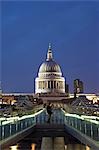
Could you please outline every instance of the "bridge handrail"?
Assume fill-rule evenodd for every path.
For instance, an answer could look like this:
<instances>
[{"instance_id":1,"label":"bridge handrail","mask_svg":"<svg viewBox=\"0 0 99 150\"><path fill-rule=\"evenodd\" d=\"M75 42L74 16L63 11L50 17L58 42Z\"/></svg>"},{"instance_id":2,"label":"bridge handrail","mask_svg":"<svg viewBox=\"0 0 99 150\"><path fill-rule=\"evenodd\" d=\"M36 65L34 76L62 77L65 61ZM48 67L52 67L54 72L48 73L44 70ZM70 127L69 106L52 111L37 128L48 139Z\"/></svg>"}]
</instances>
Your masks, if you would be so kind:
<instances>
[{"instance_id":1,"label":"bridge handrail","mask_svg":"<svg viewBox=\"0 0 99 150\"><path fill-rule=\"evenodd\" d=\"M98 120L95 120L95 119L99 119L99 117L95 117L95 116L86 116L86 115L70 114L70 113L66 113L63 109L61 109L65 116L74 117L74 118L78 118L78 119L84 120L84 121L88 121L92 123L97 124L98 125L99 124L99 121ZM94 119L94 120L93 120Z\"/></svg>"},{"instance_id":2,"label":"bridge handrail","mask_svg":"<svg viewBox=\"0 0 99 150\"><path fill-rule=\"evenodd\" d=\"M7 120L7 117L2 123L1 121L0 131L1 135L0 133L0 139L1 141L12 136L13 135L22 131L31 126L35 125L36 123L36 116L37 116L43 112L44 111L46 110L44 109L43 109L39 111L34 114L20 117L12 117Z\"/></svg>"},{"instance_id":3,"label":"bridge handrail","mask_svg":"<svg viewBox=\"0 0 99 150\"><path fill-rule=\"evenodd\" d=\"M72 114L66 113L63 109L62 111L64 115L64 120L65 124L67 124L75 129L76 129L82 133L83 133L87 136L96 141L99 141L99 121L90 119L87 119L84 115L80 116L76 114Z\"/></svg>"}]
</instances>

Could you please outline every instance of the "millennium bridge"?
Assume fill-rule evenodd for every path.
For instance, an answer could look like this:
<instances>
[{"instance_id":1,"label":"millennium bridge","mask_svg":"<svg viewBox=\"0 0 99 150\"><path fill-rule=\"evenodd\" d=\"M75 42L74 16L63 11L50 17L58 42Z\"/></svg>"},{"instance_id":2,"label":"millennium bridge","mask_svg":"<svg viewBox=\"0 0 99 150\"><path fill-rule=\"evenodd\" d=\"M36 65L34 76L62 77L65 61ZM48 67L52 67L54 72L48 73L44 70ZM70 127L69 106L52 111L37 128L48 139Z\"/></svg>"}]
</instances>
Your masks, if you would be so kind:
<instances>
[{"instance_id":1,"label":"millennium bridge","mask_svg":"<svg viewBox=\"0 0 99 150\"><path fill-rule=\"evenodd\" d=\"M70 135L78 140L83 144L89 147L90 147L91 150L99 150L99 117L94 116L90 116L73 114L66 113L62 108L57 108L53 109L53 112L50 123L47 123L48 116L46 112L46 109L45 108L39 111L34 114L30 115L26 115L21 117L17 116L17 117L4 118L0 118L0 146L1 150L4 150L11 145L15 145L14 144L28 136L28 140L30 140L29 136L34 135L36 135L36 137L41 137L42 140L41 141L40 150L67 150L65 142L67 135ZM72 139L73 138L69 139L72 140Z\"/></svg>"}]
</instances>

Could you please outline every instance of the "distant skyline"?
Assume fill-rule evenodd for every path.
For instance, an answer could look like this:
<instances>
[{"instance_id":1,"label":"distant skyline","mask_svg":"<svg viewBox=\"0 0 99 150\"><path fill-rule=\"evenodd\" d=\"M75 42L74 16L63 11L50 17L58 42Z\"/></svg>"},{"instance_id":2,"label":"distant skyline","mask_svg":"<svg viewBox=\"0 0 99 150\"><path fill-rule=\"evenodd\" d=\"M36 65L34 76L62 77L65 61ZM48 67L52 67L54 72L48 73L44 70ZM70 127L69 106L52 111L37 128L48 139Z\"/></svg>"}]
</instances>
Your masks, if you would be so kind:
<instances>
[{"instance_id":1,"label":"distant skyline","mask_svg":"<svg viewBox=\"0 0 99 150\"><path fill-rule=\"evenodd\" d=\"M66 79L66 81L69 85L71 94L73 91L73 80L77 78L84 82L84 89L85 93L99 93L99 2L97 1L64 1L5 1L1 2L1 25L2 29L1 44L2 55L1 72L0 77L1 79L3 92L23 92L30 93L34 92L34 80L37 75L39 67L44 60L46 59L46 55L49 43L53 44L52 45L52 49L55 61L60 65L63 73L63 75Z\"/></svg>"}]
</instances>

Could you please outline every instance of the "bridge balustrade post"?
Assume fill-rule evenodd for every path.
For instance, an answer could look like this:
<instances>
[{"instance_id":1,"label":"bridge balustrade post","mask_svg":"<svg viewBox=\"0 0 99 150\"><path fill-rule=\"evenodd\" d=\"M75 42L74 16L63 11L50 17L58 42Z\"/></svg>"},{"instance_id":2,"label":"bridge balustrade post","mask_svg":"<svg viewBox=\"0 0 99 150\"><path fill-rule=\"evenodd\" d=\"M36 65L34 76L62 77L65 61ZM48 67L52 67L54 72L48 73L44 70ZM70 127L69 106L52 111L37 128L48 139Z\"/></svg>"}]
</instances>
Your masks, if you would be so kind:
<instances>
[{"instance_id":1,"label":"bridge balustrade post","mask_svg":"<svg viewBox=\"0 0 99 150\"><path fill-rule=\"evenodd\" d=\"M85 125L84 123L85 127L84 125L85 135L87 132L86 125L86 121L84 121Z\"/></svg>"},{"instance_id":2,"label":"bridge balustrade post","mask_svg":"<svg viewBox=\"0 0 99 150\"><path fill-rule=\"evenodd\" d=\"M32 122L31 122L31 118L29 118L29 121L30 123L29 123L31 127Z\"/></svg>"},{"instance_id":3,"label":"bridge balustrade post","mask_svg":"<svg viewBox=\"0 0 99 150\"><path fill-rule=\"evenodd\" d=\"M38 123L40 123L40 121L41 115L38 115Z\"/></svg>"},{"instance_id":4,"label":"bridge balustrade post","mask_svg":"<svg viewBox=\"0 0 99 150\"><path fill-rule=\"evenodd\" d=\"M42 123L42 115L40 115L40 122L38 123Z\"/></svg>"},{"instance_id":5,"label":"bridge balustrade post","mask_svg":"<svg viewBox=\"0 0 99 150\"><path fill-rule=\"evenodd\" d=\"M22 121L23 125L22 129L24 129L24 127L25 123L24 125L25 120Z\"/></svg>"},{"instance_id":6,"label":"bridge balustrade post","mask_svg":"<svg viewBox=\"0 0 99 150\"><path fill-rule=\"evenodd\" d=\"M27 126L27 119L25 122L25 129Z\"/></svg>"},{"instance_id":7,"label":"bridge balustrade post","mask_svg":"<svg viewBox=\"0 0 99 150\"><path fill-rule=\"evenodd\" d=\"M75 123L73 118L73 127L75 127Z\"/></svg>"},{"instance_id":8,"label":"bridge balustrade post","mask_svg":"<svg viewBox=\"0 0 99 150\"><path fill-rule=\"evenodd\" d=\"M19 121L19 131L21 131L21 121Z\"/></svg>"},{"instance_id":9,"label":"bridge balustrade post","mask_svg":"<svg viewBox=\"0 0 99 150\"><path fill-rule=\"evenodd\" d=\"M68 125L69 124L68 117L66 115L65 120L65 121Z\"/></svg>"},{"instance_id":10,"label":"bridge balustrade post","mask_svg":"<svg viewBox=\"0 0 99 150\"><path fill-rule=\"evenodd\" d=\"M31 126L33 123L33 118L31 118Z\"/></svg>"},{"instance_id":11,"label":"bridge balustrade post","mask_svg":"<svg viewBox=\"0 0 99 150\"><path fill-rule=\"evenodd\" d=\"M77 130L77 119L75 117L75 127Z\"/></svg>"},{"instance_id":12,"label":"bridge balustrade post","mask_svg":"<svg viewBox=\"0 0 99 150\"><path fill-rule=\"evenodd\" d=\"M37 122L40 123L41 123L41 114L37 116Z\"/></svg>"},{"instance_id":13,"label":"bridge balustrade post","mask_svg":"<svg viewBox=\"0 0 99 150\"><path fill-rule=\"evenodd\" d=\"M23 127L23 122L21 120L21 131Z\"/></svg>"},{"instance_id":14,"label":"bridge balustrade post","mask_svg":"<svg viewBox=\"0 0 99 150\"><path fill-rule=\"evenodd\" d=\"M65 117L63 113L62 112L63 119L62 120L64 124L65 122L64 123Z\"/></svg>"},{"instance_id":15,"label":"bridge balustrade post","mask_svg":"<svg viewBox=\"0 0 99 150\"><path fill-rule=\"evenodd\" d=\"M14 133L12 134L16 133L16 123L14 123Z\"/></svg>"},{"instance_id":16,"label":"bridge balustrade post","mask_svg":"<svg viewBox=\"0 0 99 150\"><path fill-rule=\"evenodd\" d=\"M54 114L54 123L57 123L57 118Z\"/></svg>"},{"instance_id":17,"label":"bridge balustrade post","mask_svg":"<svg viewBox=\"0 0 99 150\"><path fill-rule=\"evenodd\" d=\"M4 124L2 127L2 139L4 139Z\"/></svg>"},{"instance_id":18,"label":"bridge balustrade post","mask_svg":"<svg viewBox=\"0 0 99 150\"><path fill-rule=\"evenodd\" d=\"M27 118L27 128L29 125L29 120Z\"/></svg>"},{"instance_id":19,"label":"bridge balustrade post","mask_svg":"<svg viewBox=\"0 0 99 150\"><path fill-rule=\"evenodd\" d=\"M33 126L34 120L33 116L31 119L32 123Z\"/></svg>"},{"instance_id":20,"label":"bridge balustrade post","mask_svg":"<svg viewBox=\"0 0 99 150\"><path fill-rule=\"evenodd\" d=\"M29 121L29 127L30 125L30 119Z\"/></svg>"},{"instance_id":21,"label":"bridge balustrade post","mask_svg":"<svg viewBox=\"0 0 99 150\"><path fill-rule=\"evenodd\" d=\"M31 124L31 119L29 117L29 127Z\"/></svg>"},{"instance_id":22,"label":"bridge balustrade post","mask_svg":"<svg viewBox=\"0 0 99 150\"><path fill-rule=\"evenodd\" d=\"M12 132L11 122L10 125L10 137Z\"/></svg>"},{"instance_id":23,"label":"bridge balustrade post","mask_svg":"<svg viewBox=\"0 0 99 150\"><path fill-rule=\"evenodd\" d=\"M69 123L69 119L66 115L66 121L68 125Z\"/></svg>"},{"instance_id":24,"label":"bridge balustrade post","mask_svg":"<svg viewBox=\"0 0 99 150\"><path fill-rule=\"evenodd\" d=\"M82 123L80 119L80 132L82 129L81 123Z\"/></svg>"},{"instance_id":25,"label":"bridge balustrade post","mask_svg":"<svg viewBox=\"0 0 99 150\"><path fill-rule=\"evenodd\" d=\"M93 133L92 122L91 125L91 138L93 138Z\"/></svg>"},{"instance_id":26,"label":"bridge balustrade post","mask_svg":"<svg viewBox=\"0 0 99 150\"><path fill-rule=\"evenodd\" d=\"M44 123L44 113L42 113L41 118L41 123Z\"/></svg>"},{"instance_id":27,"label":"bridge balustrade post","mask_svg":"<svg viewBox=\"0 0 99 150\"><path fill-rule=\"evenodd\" d=\"M32 123L33 126L34 120L33 116L31 119Z\"/></svg>"},{"instance_id":28,"label":"bridge balustrade post","mask_svg":"<svg viewBox=\"0 0 99 150\"><path fill-rule=\"evenodd\" d=\"M68 123L70 126L70 118L68 118Z\"/></svg>"},{"instance_id":29,"label":"bridge balustrade post","mask_svg":"<svg viewBox=\"0 0 99 150\"><path fill-rule=\"evenodd\" d=\"M33 121L31 117L31 126L33 123Z\"/></svg>"},{"instance_id":30,"label":"bridge balustrade post","mask_svg":"<svg viewBox=\"0 0 99 150\"><path fill-rule=\"evenodd\" d=\"M33 120L36 125L36 117L33 117Z\"/></svg>"},{"instance_id":31,"label":"bridge balustrade post","mask_svg":"<svg viewBox=\"0 0 99 150\"><path fill-rule=\"evenodd\" d=\"M74 128L76 128L76 118L72 118L74 119Z\"/></svg>"},{"instance_id":32,"label":"bridge balustrade post","mask_svg":"<svg viewBox=\"0 0 99 150\"><path fill-rule=\"evenodd\" d=\"M69 119L69 125L71 125L71 116Z\"/></svg>"},{"instance_id":33,"label":"bridge balustrade post","mask_svg":"<svg viewBox=\"0 0 99 150\"><path fill-rule=\"evenodd\" d=\"M99 139L99 127L98 125L97 133L98 141Z\"/></svg>"},{"instance_id":34,"label":"bridge balustrade post","mask_svg":"<svg viewBox=\"0 0 99 150\"><path fill-rule=\"evenodd\" d=\"M15 125L16 126L15 129L16 133L18 129L17 121Z\"/></svg>"},{"instance_id":35,"label":"bridge balustrade post","mask_svg":"<svg viewBox=\"0 0 99 150\"><path fill-rule=\"evenodd\" d=\"M27 120L27 124L28 126L26 127L29 127L29 119Z\"/></svg>"},{"instance_id":36,"label":"bridge balustrade post","mask_svg":"<svg viewBox=\"0 0 99 150\"><path fill-rule=\"evenodd\" d=\"M71 119L69 117L69 125L71 125Z\"/></svg>"},{"instance_id":37,"label":"bridge balustrade post","mask_svg":"<svg viewBox=\"0 0 99 150\"><path fill-rule=\"evenodd\" d=\"M73 118L71 123L72 125L73 128Z\"/></svg>"}]
</instances>

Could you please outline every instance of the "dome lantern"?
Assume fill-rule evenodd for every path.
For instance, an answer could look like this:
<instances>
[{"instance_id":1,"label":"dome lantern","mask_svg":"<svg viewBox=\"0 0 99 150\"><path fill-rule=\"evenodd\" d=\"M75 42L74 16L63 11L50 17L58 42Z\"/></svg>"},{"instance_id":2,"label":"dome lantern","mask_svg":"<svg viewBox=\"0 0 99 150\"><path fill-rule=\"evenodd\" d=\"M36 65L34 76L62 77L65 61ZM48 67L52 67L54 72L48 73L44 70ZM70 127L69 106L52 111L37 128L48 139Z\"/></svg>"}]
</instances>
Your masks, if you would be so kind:
<instances>
[{"instance_id":1,"label":"dome lantern","mask_svg":"<svg viewBox=\"0 0 99 150\"><path fill-rule=\"evenodd\" d=\"M53 59L53 57L51 47L51 43L49 43L49 45L47 55L47 59L46 60L48 61Z\"/></svg>"}]
</instances>

